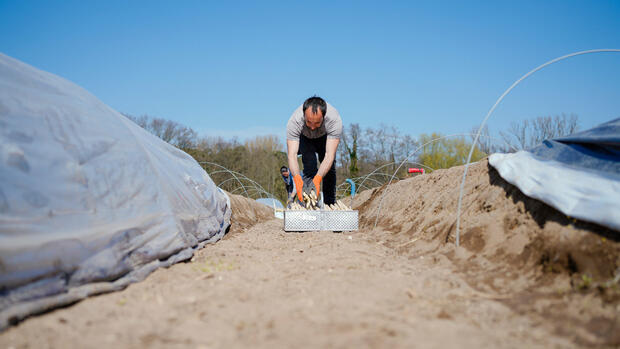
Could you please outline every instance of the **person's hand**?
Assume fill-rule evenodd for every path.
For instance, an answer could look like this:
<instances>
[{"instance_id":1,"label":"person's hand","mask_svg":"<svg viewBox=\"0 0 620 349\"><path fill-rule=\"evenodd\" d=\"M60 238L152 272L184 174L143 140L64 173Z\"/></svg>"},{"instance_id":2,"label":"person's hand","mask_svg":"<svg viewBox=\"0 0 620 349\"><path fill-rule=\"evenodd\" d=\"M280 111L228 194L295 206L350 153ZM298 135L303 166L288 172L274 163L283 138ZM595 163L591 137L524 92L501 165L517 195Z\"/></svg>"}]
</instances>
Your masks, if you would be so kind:
<instances>
[{"instance_id":1,"label":"person's hand","mask_svg":"<svg viewBox=\"0 0 620 349\"><path fill-rule=\"evenodd\" d=\"M322 181L322 176L318 175L316 175L313 179L312 181L314 185L316 190L316 194L317 198L319 197L321 181Z\"/></svg>"},{"instance_id":2,"label":"person's hand","mask_svg":"<svg viewBox=\"0 0 620 349\"><path fill-rule=\"evenodd\" d=\"M302 201L303 203L302 189L303 191L303 180L301 176L301 175L298 174L293 177L293 179L297 193L297 197L301 203Z\"/></svg>"}]
</instances>

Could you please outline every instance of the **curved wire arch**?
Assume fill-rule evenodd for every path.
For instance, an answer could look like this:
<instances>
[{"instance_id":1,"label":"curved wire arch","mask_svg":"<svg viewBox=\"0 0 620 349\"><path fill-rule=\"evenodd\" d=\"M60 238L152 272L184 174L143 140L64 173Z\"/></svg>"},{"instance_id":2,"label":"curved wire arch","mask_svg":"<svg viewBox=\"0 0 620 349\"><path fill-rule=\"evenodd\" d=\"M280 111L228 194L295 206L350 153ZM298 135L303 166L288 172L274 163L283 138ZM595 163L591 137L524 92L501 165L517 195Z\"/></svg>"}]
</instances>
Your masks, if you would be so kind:
<instances>
[{"instance_id":1,"label":"curved wire arch","mask_svg":"<svg viewBox=\"0 0 620 349\"><path fill-rule=\"evenodd\" d=\"M463 192L469 165L474 150L483 128L493 112L502 100L519 84L528 77L547 66L572 57L586 54L607 52L610 53L620 53L620 49L594 49L590 50L580 51L561 56L546 62L530 71L517 80L498 98L485 117L480 125L473 142L466 162L460 187L459 197L457 207L456 234L456 246L459 247L460 241L460 213L461 209Z\"/></svg>"},{"instance_id":2,"label":"curved wire arch","mask_svg":"<svg viewBox=\"0 0 620 349\"><path fill-rule=\"evenodd\" d=\"M359 190L356 192L360 192L364 190L372 189L372 187L369 187L365 185L359 186L361 185L356 184L357 187L358 185ZM337 189L337 192L343 190L342 187L348 183L344 182L340 184ZM371 179L371 180L376 182L378 185L379 186L385 184L375 179ZM338 194L339 199L340 198L342 198L346 195L342 194ZM362 177L357 177L355 178L351 178L354 180L364 178Z\"/></svg>"},{"instance_id":3,"label":"curved wire arch","mask_svg":"<svg viewBox=\"0 0 620 349\"><path fill-rule=\"evenodd\" d=\"M256 192L260 193L261 197L264 195L268 198L275 198L272 194L265 191L262 187L252 186L248 186L246 189L249 195L249 191L254 190L254 192ZM236 179L231 177L219 183L218 186L222 186L227 182L235 180ZM233 191L231 191L231 193L235 193L237 188L238 189L243 187L238 187Z\"/></svg>"},{"instance_id":4,"label":"curved wire arch","mask_svg":"<svg viewBox=\"0 0 620 349\"><path fill-rule=\"evenodd\" d=\"M362 180L367 179L374 183L376 186L380 186L386 183L382 182L376 179L372 178L372 176L359 176L361 177L350 178L354 181L362 179ZM359 184L355 183L358 188L357 192L374 188L363 184ZM350 186L347 182L343 182L337 187L337 191L342 190L341 188L348 185ZM391 176L388 174L382 173L378 173L373 175L374 176ZM341 197L344 196L343 194Z\"/></svg>"},{"instance_id":5,"label":"curved wire arch","mask_svg":"<svg viewBox=\"0 0 620 349\"><path fill-rule=\"evenodd\" d=\"M242 183L232 171L216 163L204 161L205 162L199 162L199 164L206 164L215 166L220 168L229 173L236 179L239 184L239 185L243 187L246 194L249 198L247 191Z\"/></svg>"},{"instance_id":6,"label":"curved wire arch","mask_svg":"<svg viewBox=\"0 0 620 349\"><path fill-rule=\"evenodd\" d=\"M362 179L367 178L372 181L379 185L383 185L384 183L377 180L368 176L359 176L361 177L352 178L353 182L354 181ZM350 185L346 182L344 182L339 185L339 187L341 187L346 185ZM362 185L364 184L357 184L356 182L356 185L366 187L364 188L371 189L367 186ZM379 175L386 175L382 173ZM380 174L376 174L378 175Z\"/></svg>"},{"instance_id":7,"label":"curved wire arch","mask_svg":"<svg viewBox=\"0 0 620 349\"><path fill-rule=\"evenodd\" d=\"M360 184L360 187L364 184L365 180L374 174L379 170L384 167L396 164L398 162L393 162L391 163L385 164L377 168L367 175L359 178L364 178ZM415 162L409 161L404 162L418 165L429 169L434 172L434 169L428 166ZM352 208L354 202L354 198L352 198L351 205ZM394 176L396 172L397 173L400 168L400 165L399 167L396 171L392 176ZM391 176L388 174L381 173L381 174L387 176ZM386 183L384 183L379 184L382 185Z\"/></svg>"},{"instance_id":8,"label":"curved wire arch","mask_svg":"<svg viewBox=\"0 0 620 349\"><path fill-rule=\"evenodd\" d=\"M260 184L253 180L249 178L243 174L236 171L230 170L223 166L213 162L203 161L198 164L205 164L214 166L220 168L221 170L212 171L211 174L224 173L231 174L232 178L227 179L218 184L220 187L222 184L231 180L236 180L240 186L231 191L231 194L236 193L239 189L243 189L246 197L250 198L249 190L253 193L259 193L259 196L265 195L266 197L271 198L277 199L274 195L266 191ZM248 181L251 185L247 186L243 184L242 180Z\"/></svg>"},{"instance_id":9,"label":"curved wire arch","mask_svg":"<svg viewBox=\"0 0 620 349\"><path fill-rule=\"evenodd\" d=\"M232 174L237 174L235 175L242 177L240 178L249 182L255 187L260 188L268 197L273 196L273 195L267 192L260 184L239 172L231 170L226 170L228 171L216 171L212 172L213 174L220 173L229 172ZM218 185L220 185L224 182L222 182Z\"/></svg>"}]
</instances>

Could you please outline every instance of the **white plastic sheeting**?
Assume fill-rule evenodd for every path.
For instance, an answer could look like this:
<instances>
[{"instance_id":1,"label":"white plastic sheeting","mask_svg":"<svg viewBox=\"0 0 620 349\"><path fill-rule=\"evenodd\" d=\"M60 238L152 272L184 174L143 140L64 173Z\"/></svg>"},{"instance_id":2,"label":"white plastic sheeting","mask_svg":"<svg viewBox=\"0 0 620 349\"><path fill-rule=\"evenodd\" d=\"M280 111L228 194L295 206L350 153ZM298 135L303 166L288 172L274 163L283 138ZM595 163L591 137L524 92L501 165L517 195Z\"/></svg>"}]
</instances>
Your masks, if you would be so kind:
<instances>
[{"instance_id":1,"label":"white plastic sheeting","mask_svg":"<svg viewBox=\"0 0 620 349\"><path fill-rule=\"evenodd\" d=\"M256 199L256 201L262 204L269 206L270 208L279 209L283 209L284 207L280 201L274 198L258 198L260 199Z\"/></svg>"},{"instance_id":2,"label":"white plastic sheeting","mask_svg":"<svg viewBox=\"0 0 620 349\"><path fill-rule=\"evenodd\" d=\"M594 223L619 231L620 230L620 119L616 119L591 129L569 136L547 141L532 149L511 154L494 154L490 156L489 163L496 168L503 179L516 186L526 195L544 202L568 216Z\"/></svg>"},{"instance_id":3,"label":"white plastic sheeting","mask_svg":"<svg viewBox=\"0 0 620 349\"><path fill-rule=\"evenodd\" d=\"M525 151L521 151L513 154L492 154L489 159L490 164L497 169L502 178L516 186L526 195L544 202L560 211L568 216L595 223L620 231L620 181L609 178L596 173L574 169L556 161L538 159L533 155Z\"/></svg>"},{"instance_id":4,"label":"white plastic sheeting","mask_svg":"<svg viewBox=\"0 0 620 349\"><path fill-rule=\"evenodd\" d=\"M280 219L284 219L284 215L282 211L284 207L280 201L274 198L258 198L260 199L256 199L256 201L267 206L274 209L274 217Z\"/></svg>"},{"instance_id":5,"label":"white plastic sheeting","mask_svg":"<svg viewBox=\"0 0 620 349\"><path fill-rule=\"evenodd\" d=\"M226 194L217 188L207 174L192 157L150 134L73 83L0 54L0 329L28 315L73 302L89 295L119 289L131 282L140 280L158 267L190 258L196 248L222 237L230 223L230 202Z\"/></svg>"}]
</instances>

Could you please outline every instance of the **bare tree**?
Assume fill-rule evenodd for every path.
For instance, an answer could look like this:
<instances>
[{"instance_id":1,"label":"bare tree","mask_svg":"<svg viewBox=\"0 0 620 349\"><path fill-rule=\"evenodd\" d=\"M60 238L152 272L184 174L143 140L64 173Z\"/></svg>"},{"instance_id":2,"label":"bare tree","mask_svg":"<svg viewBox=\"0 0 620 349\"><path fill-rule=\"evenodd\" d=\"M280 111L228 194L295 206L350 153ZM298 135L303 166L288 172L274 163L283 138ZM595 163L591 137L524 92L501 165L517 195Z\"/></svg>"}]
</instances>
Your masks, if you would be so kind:
<instances>
[{"instance_id":1,"label":"bare tree","mask_svg":"<svg viewBox=\"0 0 620 349\"><path fill-rule=\"evenodd\" d=\"M530 127L529 122L527 119L520 122L512 122L507 132L500 131L500 135L504 141L514 149L524 149L528 147L528 136Z\"/></svg>"},{"instance_id":2,"label":"bare tree","mask_svg":"<svg viewBox=\"0 0 620 349\"><path fill-rule=\"evenodd\" d=\"M154 135L171 144L180 148L185 149L196 146L197 133L192 129L173 121L160 118L153 118L147 115L143 115L138 118L128 114L122 114L140 126Z\"/></svg>"},{"instance_id":3,"label":"bare tree","mask_svg":"<svg viewBox=\"0 0 620 349\"><path fill-rule=\"evenodd\" d=\"M176 146L182 149L185 149L193 147L196 145L197 134L192 128L185 127L180 128L176 137Z\"/></svg>"},{"instance_id":4,"label":"bare tree","mask_svg":"<svg viewBox=\"0 0 620 349\"><path fill-rule=\"evenodd\" d=\"M484 124L486 125L480 131L480 136L478 140L477 145L481 151L488 155L496 151L497 146L493 142L490 136L488 125ZM472 128L470 137L473 143L480 127L478 126Z\"/></svg>"},{"instance_id":5,"label":"bare tree","mask_svg":"<svg viewBox=\"0 0 620 349\"><path fill-rule=\"evenodd\" d=\"M531 148L541 143L545 140L565 136L574 133L578 130L578 117L574 113L569 116L564 114L553 116L540 116L531 120L526 119L519 122L512 122L509 129L505 132L499 132L504 141L514 148L519 149L526 149Z\"/></svg>"},{"instance_id":6,"label":"bare tree","mask_svg":"<svg viewBox=\"0 0 620 349\"><path fill-rule=\"evenodd\" d=\"M379 128L375 129L370 128L366 129L365 134L367 141L367 146L366 148L368 157L374 164L376 166L387 163L396 161L397 157L401 157L399 147L401 143L401 136L397 128L393 126L388 126L384 124L380 124Z\"/></svg>"},{"instance_id":7,"label":"bare tree","mask_svg":"<svg viewBox=\"0 0 620 349\"><path fill-rule=\"evenodd\" d=\"M145 115L144 115L137 117L131 115L126 113L120 113L131 120L139 126L145 129L147 128L148 124L148 117Z\"/></svg>"},{"instance_id":8,"label":"bare tree","mask_svg":"<svg viewBox=\"0 0 620 349\"><path fill-rule=\"evenodd\" d=\"M165 141L169 143L172 143L176 136L177 136L178 130L180 125L170 120L164 120L162 125L162 129L160 137L161 138Z\"/></svg>"},{"instance_id":9,"label":"bare tree","mask_svg":"<svg viewBox=\"0 0 620 349\"><path fill-rule=\"evenodd\" d=\"M147 125L147 126L146 130L150 132L156 136L162 139L164 139L163 137L163 133L165 120L163 119L158 118L154 118L153 117Z\"/></svg>"},{"instance_id":10,"label":"bare tree","mask_svg":"<svg viewBox=\"0 0 620 349\"><path fill-rule=\"evenodd\" d=\"M411 154L412 155L416 155L411 153L419 146L419 143L411 136L407 134L401 137L399 149L400 149L400 152L399 161L402 161ZM414 161L414 159L408 158L408 161Z\"/></svg>"},{"instance_id":11,"label":"bare tree","mask_svg":"<svg viewBox=\"0 0 620 349\"><path fill-rule=\"evenodd\" d=\"M342 166L348 169L348 176L352 177L356 177L359 172L358 161L358 147L359 137L361 133L361 129L359 124L350 124L347 131L347 129L343 129L342 143L341 152L341 162Z\"/></svg>"}]
</instances>

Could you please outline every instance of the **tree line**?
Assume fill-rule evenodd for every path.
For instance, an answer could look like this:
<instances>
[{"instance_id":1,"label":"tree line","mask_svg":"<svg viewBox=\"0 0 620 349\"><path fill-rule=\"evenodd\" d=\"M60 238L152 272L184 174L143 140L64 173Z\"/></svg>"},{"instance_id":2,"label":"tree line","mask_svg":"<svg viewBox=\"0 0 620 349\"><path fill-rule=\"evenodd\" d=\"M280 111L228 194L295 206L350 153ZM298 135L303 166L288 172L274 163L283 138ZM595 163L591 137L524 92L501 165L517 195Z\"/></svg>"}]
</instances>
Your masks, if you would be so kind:
<instances>
[{"instance_id":1,"label":"tree line","mask_svg":"<svg viewBox=\"0 0 620 349\"><path fill-rule=\"evenodd\" d=\"M167 142L185 151L193 157L204 167L216 184L228 191L256 198L265 196L269 193L284 202L286 198L285 186L279 172L280 167L287 164L285 147L276 135L260 136L241 142L237 138L229 139L209 136L201 137L191 128L173 121L144 115L139 117L123 114L138 125ZM396 127L382 124L377 127L362 128L359 124L353 123L344 127L336 161L338 182L342 183L347 177L359 182L371 173L373 178L364 187L384 184L395 173L398 178L408 177L407 168L412 167L424 168L426 172L465 164L478 127L466 134L448 136L440 133L422 134L416 137L400 132ZM532 147L544 140L570 134L578 130L578 119L576 115L561 115L553 117L548 116L513 122L507 130L499 132L499 137L492 138L487 127L483 129L471 160L477 161L494 152L511 152Z\"/></svg>"}]
</instances>

